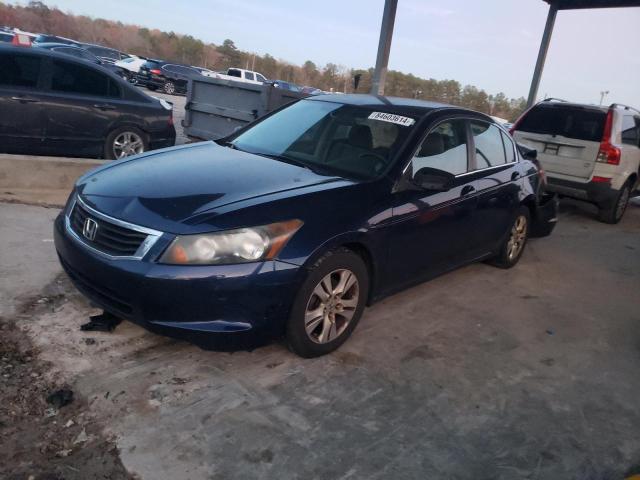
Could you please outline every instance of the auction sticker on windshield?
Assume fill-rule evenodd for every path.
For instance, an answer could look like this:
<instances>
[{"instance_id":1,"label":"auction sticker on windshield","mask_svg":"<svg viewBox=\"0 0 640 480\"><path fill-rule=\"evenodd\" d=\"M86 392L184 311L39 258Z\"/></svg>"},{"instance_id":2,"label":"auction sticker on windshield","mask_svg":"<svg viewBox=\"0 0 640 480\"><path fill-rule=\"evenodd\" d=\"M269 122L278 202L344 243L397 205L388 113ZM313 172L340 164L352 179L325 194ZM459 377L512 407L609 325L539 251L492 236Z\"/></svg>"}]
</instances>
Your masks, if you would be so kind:
<instances>
[{"instance_id":1,"label":"auction sticker on windshield","mask_svg":"<svg viewBox=\"0 0 640 480\"><path fill-rule=\"evenodd\" d=\"M416 121L412 118L388 113L380 112L374 112L369 115L368 119L370 119L388 122L404 126L412 126Z\"/></svg>"}]
</instances>

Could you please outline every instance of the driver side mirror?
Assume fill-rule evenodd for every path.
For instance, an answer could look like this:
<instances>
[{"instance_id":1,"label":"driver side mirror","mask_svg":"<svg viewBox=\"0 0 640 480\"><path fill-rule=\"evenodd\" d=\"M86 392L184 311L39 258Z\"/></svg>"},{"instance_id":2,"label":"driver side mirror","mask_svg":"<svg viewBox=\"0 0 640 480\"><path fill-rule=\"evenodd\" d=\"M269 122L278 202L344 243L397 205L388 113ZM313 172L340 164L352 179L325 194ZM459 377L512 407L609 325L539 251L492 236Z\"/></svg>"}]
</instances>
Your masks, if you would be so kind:
<instances>
[{"instance_id":1,"label":"driver side mirror","mask_svg":"<svg viewBox=\"0 0 640 480\"><path fill-rule=\"evenodd\" d=\"M455 179L454 175L448 172L428 167L423 167L416 172L413 177L413 183L422 189L437 192L442 192L450 190L452 187Z\"/></svg>"}]
</instances>

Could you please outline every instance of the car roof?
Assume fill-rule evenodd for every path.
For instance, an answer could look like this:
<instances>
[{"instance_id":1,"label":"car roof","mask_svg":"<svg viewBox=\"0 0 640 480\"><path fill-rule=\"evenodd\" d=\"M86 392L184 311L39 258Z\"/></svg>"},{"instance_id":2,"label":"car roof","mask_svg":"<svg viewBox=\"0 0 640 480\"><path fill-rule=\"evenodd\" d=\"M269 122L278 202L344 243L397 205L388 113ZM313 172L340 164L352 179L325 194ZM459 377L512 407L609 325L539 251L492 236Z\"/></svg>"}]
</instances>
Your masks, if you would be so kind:
<instances>
[{"instance_id":1,"label":"car roof","mask_svg":"<svg viewBox=\"0 0 640 480\"><path fill-rule=\"evenodd\" d=\"M458 106L442 103L416 99L388 96L380 96L368 94L322 94L311 97L307 97L306 100L313 101L321 101L360 106L371 108L383 108L393 110L400 113L426 114L434 110L452 110L463 112L467 112L483 118L493 123L497 123L491 117L483 113Z\"/></svg>"}]
</instances>

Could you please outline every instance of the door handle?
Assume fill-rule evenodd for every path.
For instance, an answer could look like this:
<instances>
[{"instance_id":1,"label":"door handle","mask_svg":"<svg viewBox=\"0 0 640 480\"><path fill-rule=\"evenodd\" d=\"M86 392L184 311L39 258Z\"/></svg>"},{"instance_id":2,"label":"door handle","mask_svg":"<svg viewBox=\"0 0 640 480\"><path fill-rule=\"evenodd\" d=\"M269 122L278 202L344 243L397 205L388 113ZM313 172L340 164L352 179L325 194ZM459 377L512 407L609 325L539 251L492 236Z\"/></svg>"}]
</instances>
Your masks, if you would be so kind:
<instances>
[{"instance_id":1,"label":"door handle","mask_svg":"<svg viewBox=\"0 0 640 480\"><path fill-rule=\"evenodd\" d=\"M521 177L519 172L513 172L511 176L511 180L514 181Z\"/></svg>"},{"instance_id":2,"label":"door handle","mask_svg":"<svg viewBox=\"0 0 640 480\"><path fill-rule=\"evenodd\" d=\"M476 190L473 186L469 185L467 185L463 187L461 191L460 196L463 197L467 196L475 192Z\"/></svg>"},{"instance_id":3,"label":"door handle","mask_svg":"<svg viewBox=\"0 0 640 480\"><path fill-rule=\"evenodd\" d=\"M19 101L21 103L38 103L39 101L38 99L30 97L22 96L15 96L10 98L15 101Z\"/></svg>"},{"instance_id":4,"label":"door handle","mask_svg":"<svg viewBox=\"0 0 640 480\"><path fill-rule=\"evenodd\" d=\"M116 107L112 105L108 104L95 104L92 106L101 110L114 110Z\"/></svg>"}]
</instances>

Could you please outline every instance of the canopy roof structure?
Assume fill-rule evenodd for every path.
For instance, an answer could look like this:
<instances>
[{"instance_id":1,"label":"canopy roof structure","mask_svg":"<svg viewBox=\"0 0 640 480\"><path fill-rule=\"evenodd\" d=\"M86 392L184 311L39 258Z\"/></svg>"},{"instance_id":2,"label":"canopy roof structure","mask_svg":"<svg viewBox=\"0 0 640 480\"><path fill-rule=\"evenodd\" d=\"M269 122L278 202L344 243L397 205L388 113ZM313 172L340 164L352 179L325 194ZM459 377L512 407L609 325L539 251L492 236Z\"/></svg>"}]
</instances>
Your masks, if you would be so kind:
<instances>
[{"instance_id":1,"label":"canopy roof structure","mask_svg":"<svg viewBox=\"0 0 640 480\"><path fill-rule=\"evenodd\" d=\"M531 106L535 103L542 74L554 26L557 13L560 10L570 10L585 9L608 8L631 7L640 7L640 0L542 0L549 4L549 11L534 72L527 101L527 107Z\"/></svg>"},{"instance_id":2,"label":"canopy roof structure","mask_svg":"<svg viewBox=\"0 0 640 480\"><path fill-rule=\"evenodd\" d=\"M531 85L527 102L527 106L531 106L535 102L555 22L556 16L558 11L585 9L632 7L640 7L640 0L542 0L549 5L549 10ZM371 95L383 95L386 75L398 0L385 0L375 69L372 82Z\"/></svg>"},{"instance_id":3,"label":"canopy roof structure","mask_svg":"<svg viewBox=\"0 0 640 480\"><path fill-rule=\"evenodd\" d=\"M636 7L640 6L640 0L543 0L552 6L556 6L558 10L588 9L603 8L632 7Z\"/></svg>"}]
</instances>

